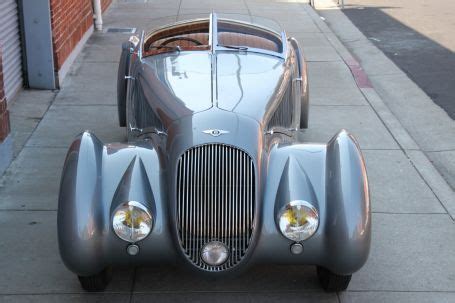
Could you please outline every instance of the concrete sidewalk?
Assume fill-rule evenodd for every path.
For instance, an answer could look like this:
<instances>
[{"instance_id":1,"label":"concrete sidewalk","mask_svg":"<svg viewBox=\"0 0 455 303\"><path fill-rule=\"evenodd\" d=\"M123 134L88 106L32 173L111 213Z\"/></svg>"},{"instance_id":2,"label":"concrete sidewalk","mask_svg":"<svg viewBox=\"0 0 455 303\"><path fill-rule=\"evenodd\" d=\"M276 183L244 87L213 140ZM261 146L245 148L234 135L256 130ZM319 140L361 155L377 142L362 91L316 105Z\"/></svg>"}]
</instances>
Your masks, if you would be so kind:
<instances>
[{"instance_id":1,"label":"concrete sidewalk","mask_svg":"<svg viewBox=\"0 0 455 303\"><path fill-rule=\"evenodd\" d=\"M74 136L84 129L90 129L104 142L125 140L125 129L117 127L116 98L116 75L121 43L129 36L117 33L95 33L89 40L58 93L25 91L11 108L13 136L17 139L16 158L0 181L0 263L3 273L0 277L0 302L109 302L186 301L229 302L233 301L264 302L286 301L293 302L455 302L455 250L454 201L450 200L450 192L444 192L444 181L381 98L362 76L361 68L349 52L311 7L298 1L246 0L217 1L213 0L157 0L143 3L136 1L116 1L104 16L105 27L146 27L160 24L155 18L169 16L169 22L185 14L207 14L212 10L265 16L275 19L300 41L308 61L311 97L310 128L301 134L305 141L327 142L340 128L346 128L358 138L366 160L370 183L373 212L373 239L370 257L366 265L354 275L348 291L341 294L326 294L319 286L314 268L310 266L259 266L235 280L213 282L202 280L178 269L166 267L115 269L113 280L106 292L101 294L87 294L80 288L77 278L64 267L59 257L56 234L56 214L59 179L66 151ZM29 100L35 100L37 107L31 107Z\"/></svg>"},{"instance_id":2,"label":"concrete sidewalk","mask_svg":"<svg viewBox=\"0 0 455 303\"><path fill-rule=\"evenodd\" d=\"M427 175L427 171L421 169L421 174L433 188L441 187L436 190L436 194L454 218L455 196L455 121L439 106L435 104L426 93L409 78L405 72L401 70L383 53L374 45L370 38L364 36L351 22L332 0L317 0L317 7L319 14L325 18L325 22L349 50L359 61L381 99L402 126L403 133L396 136L397 141L409 157L417 162L416 155L421 159L428 158L450 186L439 186L432 183L437 172L431 176ZM408 56L404 59L423 69L433 60L429 58L427 63L422 64L417 60L412 61L414 57ZM411 51L415 46L414 41L403 40L402 47L408 47ZM440 85L450 86L453 80L447 76L444 80L440 81ZM446 56L447 69L450 65L450 57ZM402 33L393 33L398 37ZM391 126L392 132L397 127ZM348 60L354 56L349 55ZM437 65L431 68L437 69ZM433 83L437 82L436 78Z\"/></svg>"}]
</instances>

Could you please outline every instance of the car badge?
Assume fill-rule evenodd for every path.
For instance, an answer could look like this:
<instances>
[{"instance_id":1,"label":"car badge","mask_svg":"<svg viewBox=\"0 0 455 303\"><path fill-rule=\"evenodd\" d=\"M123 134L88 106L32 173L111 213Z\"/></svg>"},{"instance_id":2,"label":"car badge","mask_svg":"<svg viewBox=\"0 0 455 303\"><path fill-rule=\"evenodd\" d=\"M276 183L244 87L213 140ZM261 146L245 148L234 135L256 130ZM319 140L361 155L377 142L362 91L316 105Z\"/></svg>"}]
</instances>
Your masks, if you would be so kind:
<instances>
[{"instance_id":1,"label":"car badge","mask_svg":"<svg viewBox=\"0 0 455 303\"><path fill-rule=\"evenodd\" d=\"M229 131L216 129L207 129L209 130L204 130L203 133L211 135L215 137L217 137L223 134L225 134L229 133Z\"/></svg>"}]
</instances>

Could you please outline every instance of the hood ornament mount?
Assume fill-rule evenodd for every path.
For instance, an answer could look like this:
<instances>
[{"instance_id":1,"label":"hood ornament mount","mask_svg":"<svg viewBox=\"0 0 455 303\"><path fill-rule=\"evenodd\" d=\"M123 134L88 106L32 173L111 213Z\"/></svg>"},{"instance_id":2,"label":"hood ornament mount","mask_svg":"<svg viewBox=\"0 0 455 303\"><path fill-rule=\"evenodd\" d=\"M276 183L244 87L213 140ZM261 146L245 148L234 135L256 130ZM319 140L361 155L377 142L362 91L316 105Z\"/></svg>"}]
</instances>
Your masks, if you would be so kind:
<instances>
[{"instance_id":1,"label":"hood ornament mount","mask_svg":"<svg viewBox=\"0 0 455 303\"><path fill-rule=\"evenodd\" d=\"M202 131L203 133L208 134L214 137L217 137L223 134L228 134L229 132L229 131L217 129L210 129Z\"/></svg>"}]
</instances>

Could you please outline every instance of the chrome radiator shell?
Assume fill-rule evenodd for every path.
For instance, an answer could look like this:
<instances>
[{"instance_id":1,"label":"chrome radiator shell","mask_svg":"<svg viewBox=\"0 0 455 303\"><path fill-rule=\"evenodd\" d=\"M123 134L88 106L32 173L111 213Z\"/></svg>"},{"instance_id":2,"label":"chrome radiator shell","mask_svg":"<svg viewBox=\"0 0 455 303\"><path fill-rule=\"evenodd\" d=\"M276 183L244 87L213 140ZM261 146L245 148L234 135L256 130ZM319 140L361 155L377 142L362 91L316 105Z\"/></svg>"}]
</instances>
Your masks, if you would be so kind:
<instances>
[{"instance_id":1,"label":"chrome radiator shell","mask_svg":"<svg viewBox=\"0 0 455 303\"><path fill-rule=\"evenodd\" d=\"M233 267L241 261L250 245L254 230L255 204L256 200L255 171L252 158L244 151L233 146L222 144L205 144L189 148L178 160L176 176L176 206L177 216L176 221L180 245L186 256L193 264L201 269L213 272L226 270ZM227 246L230 254L226 262L218 266L212 266L204 263L199 255L203 245L211 241L219 241Z\"/></svg>"}]
</instances>

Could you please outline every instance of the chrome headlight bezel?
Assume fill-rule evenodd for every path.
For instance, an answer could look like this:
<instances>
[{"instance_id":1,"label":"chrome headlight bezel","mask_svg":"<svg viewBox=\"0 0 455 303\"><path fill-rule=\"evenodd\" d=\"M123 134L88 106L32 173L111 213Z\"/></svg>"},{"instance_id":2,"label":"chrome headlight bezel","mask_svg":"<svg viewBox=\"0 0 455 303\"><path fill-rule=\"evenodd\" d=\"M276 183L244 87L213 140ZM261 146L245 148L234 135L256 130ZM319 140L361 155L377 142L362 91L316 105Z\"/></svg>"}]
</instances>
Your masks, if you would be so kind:
<instances>
[{"instance_id":1,"label":"chrome headlight bezel","mask_svg":"<svg viewBox=\"0 0 455 303\"><path fill-rule=\"evenodd\" d=\"M283 236L292 241L296 242L300 242L304 241L308 239L315 234L319 226L319 215L317 210L315 206L308 202L304 200L295 200L286 204L282 207L278 213L277 220L277 224L280 231ZM308 222L302 225L297 223L293 224L290 221L289 212L293 210L299 213L299 217L297 219L301 219L302 211L304 211L305 215L304 221Z\"/></svg>"},{"instance_id":2,"label":"chrome headlight bezel","mask_svg":"<svg viewBox=\"0 0 455 303\"><path fill-rule=\"evenodd\" d=\"M129 201L119 205L114 211L111 220L114 233L121 239L125 241L130 243L134 243L140 241L144 239L149 235L152 230L153 226L153 217L149 210L142 203L135 201ZM138 219L138 215L142 216L139 223L138 227L134 227L134 224L125 224L128 214L131 216L130 220L134 221Z\"/></svg>"}]
</instances>

